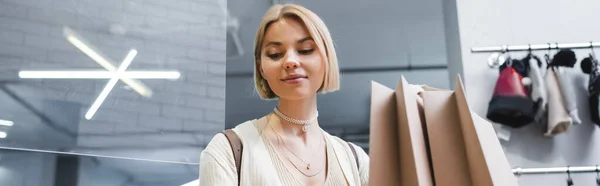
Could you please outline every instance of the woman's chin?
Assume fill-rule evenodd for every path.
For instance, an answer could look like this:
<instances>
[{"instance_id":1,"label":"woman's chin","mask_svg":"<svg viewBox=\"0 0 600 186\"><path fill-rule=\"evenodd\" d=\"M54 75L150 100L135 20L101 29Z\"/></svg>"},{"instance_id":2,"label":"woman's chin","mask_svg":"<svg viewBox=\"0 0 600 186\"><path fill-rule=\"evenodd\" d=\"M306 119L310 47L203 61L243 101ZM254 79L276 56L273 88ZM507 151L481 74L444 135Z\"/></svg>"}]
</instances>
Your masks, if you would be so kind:
<instances>
[{"instance_id":1,"label":"woman's chin","mask_svg":"<svg viewBox=\"0 0 600 186\"><path fill-rule=\"evenodd\" d=\"M316 93L302 92L296 92L292 93L288 93L283 95L278 96L281 98L279 99L294 100L298 100L315 97L316 95Z\"/></svg>"}]
</instances>

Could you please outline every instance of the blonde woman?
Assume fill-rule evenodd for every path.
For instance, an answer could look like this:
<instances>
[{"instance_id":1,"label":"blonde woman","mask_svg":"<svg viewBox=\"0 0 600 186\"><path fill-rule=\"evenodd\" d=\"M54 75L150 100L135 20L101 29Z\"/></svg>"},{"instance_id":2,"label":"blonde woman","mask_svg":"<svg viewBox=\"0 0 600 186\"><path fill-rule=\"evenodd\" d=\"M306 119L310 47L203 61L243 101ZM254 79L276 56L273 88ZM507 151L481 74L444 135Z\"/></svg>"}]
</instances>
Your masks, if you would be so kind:
<instances>
[{"instance_id":1,"label":"blonde woman","mask_svg":"<svg viewBox=\"0 0 600 186\"><path fill-rule=\"evenodd\" d=\"M267 11L260 24L255 40L255 63L254 75L256 89L261 99L277 99L278 103L272 112L263 117L247 121L227 132L216 134L201 154L200 163L200 186L232 185L272 186L279 185L299 186L310 185L367 185L368 181L369 157L361 148L329 134L320 128L318 119L317 102L317 94L339 90L339 70L336 54L330 33L322 20L313 12L299 5L287 4L273 6Z\"/></svg>"}]
</instances>

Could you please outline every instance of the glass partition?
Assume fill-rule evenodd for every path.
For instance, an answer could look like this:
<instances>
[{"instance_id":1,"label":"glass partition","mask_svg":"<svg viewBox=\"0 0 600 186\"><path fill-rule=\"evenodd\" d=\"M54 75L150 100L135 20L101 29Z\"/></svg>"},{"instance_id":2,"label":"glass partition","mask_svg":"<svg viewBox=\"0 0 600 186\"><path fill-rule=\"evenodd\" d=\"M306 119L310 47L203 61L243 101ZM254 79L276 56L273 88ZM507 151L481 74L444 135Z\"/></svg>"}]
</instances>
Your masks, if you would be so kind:
<instances>
[{"instance_id":1,"label":"glass partition","mask_svg":"<svg viewBox=\"0 0 600 186\"><path fill-rule=\"evenodd\" d=\"M179 163L197 163L200 152L213 135L224 128L226 31L225 24L225 1L104 0L6 0L0 2L0 138L0 147L28 150L39 150L55 153L66 152L80 154Z\"/></svg>"}]
</instances>

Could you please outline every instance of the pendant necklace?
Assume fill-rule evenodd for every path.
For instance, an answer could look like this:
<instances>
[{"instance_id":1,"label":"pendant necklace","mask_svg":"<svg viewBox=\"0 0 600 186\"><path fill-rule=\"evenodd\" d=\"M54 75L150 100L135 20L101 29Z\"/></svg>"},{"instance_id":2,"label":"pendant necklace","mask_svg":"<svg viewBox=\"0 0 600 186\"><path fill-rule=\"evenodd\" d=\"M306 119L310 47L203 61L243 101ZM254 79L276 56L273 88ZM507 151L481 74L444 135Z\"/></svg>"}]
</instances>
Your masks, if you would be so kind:
<instances>
[{"instance_id":1,"label":"pendant necklace","mask_svg":"<svg viewBox=\"0 0 600 186\"><path fill-rule=\"evenodd\" d=\"M283 154L286 159L293 165L293 167L301 173L308 177L312 177L321 173L324 168L325 170L325 166L323 166L315 172L311 174L304 172L307 171L311 171L311 165L310 161L307 161L300 157L290 149L287 146L287 145L280 134L274 130L274 128L269 124L267 124L275 134L279 145L284 147L284 151ZM299 167L293 162L285 151L287 151L291 153L298 159L303 162L306 166L306 170L301 170L303 169ZM318 147L322 147L322 142L325 141L325 137L323 134ZM320 153L314 153L314 155L318 154Z\"/></svg>"}]
</instances>

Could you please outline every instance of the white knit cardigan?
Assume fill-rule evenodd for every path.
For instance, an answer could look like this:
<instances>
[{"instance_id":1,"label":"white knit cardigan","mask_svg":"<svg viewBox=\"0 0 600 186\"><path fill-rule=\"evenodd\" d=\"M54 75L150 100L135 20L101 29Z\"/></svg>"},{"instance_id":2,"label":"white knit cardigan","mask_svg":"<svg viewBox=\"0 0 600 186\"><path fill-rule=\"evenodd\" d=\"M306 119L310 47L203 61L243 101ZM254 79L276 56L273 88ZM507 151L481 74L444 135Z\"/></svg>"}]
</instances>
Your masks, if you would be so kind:
<instances>
[{"instance_id":1,"label":"white knit cardigan","mask_svg":"<svg viewBox=\"0 0 600 186\"><path fill-rule=\"evenodd\" d=\"M246 186L271 186L282 185L272 161L266 146L255 125L256 120L250 120L239 125L233 129L242 141L243 147L241 170L241 185ZM224 135L219 133L213 137L205 149L201 152L199 181L201 186L233 186L237 185L237 177L232 150L227 139ZM369 158L365 151L353 144L353 148L355 148L360 166L360 170L357 170L357 166L352 151L346 142L339 138L324 132L333 147L333 153L337 158L342 170L343 174L350 186L364 186L368 185L369 169Z\"/></svg>"}]
</instances>

